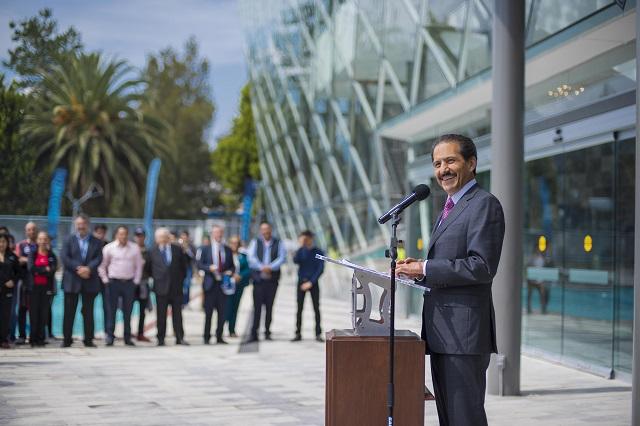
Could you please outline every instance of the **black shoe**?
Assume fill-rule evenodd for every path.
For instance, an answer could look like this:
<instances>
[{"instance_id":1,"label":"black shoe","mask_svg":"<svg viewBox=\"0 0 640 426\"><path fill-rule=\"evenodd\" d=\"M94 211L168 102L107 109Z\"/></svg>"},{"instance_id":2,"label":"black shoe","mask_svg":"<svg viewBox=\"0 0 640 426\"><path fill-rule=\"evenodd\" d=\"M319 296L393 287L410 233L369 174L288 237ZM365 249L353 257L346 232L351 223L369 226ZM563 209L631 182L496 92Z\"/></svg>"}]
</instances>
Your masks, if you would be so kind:
<instances>
[{"instance_id":1,"label":"black shoe","mask_svg":"<svg viewBox=\"0 0 640 426\"><path fill-rule=\"evenodd\" d=\"M60 347L62 348L66 348L71 347L71 344L73 343L69 342L66 341L62 343Z\"/></svg>"},{"instance_id":2,"label":"black shoe","mask_svg":"<svg viewBox=\"0 0 640 426\"><path fill-rule=\"evenodd\" d=\"M165 346L165 344L164 340L158 340L157 345L158 346Z\"/></svg>"},{"instance_id":3,"label":"black shoe","mask_svg":"<svg viewBox=\"0 0 640 426\"><path fill-rule=\"evenodd\" d=\"M15 342L16 345L22 345L26 344L26 338L22 337L19 337Z\"/></svg>"},{"instance_id":4,"label":"black shoe","mask_svg":"<svg viewBox=\"0 0 640 426\"><path fill-rule=\"evenodd\" d=\"M227 342L222 338L217 338L217 344L227 345L229 343Z\"/></svg>"},{"instance_id":5,"label":"black shoe","mask_svg":"<svg viewBox=\"0 0 640 426\"><path fill-rule=\"evenodd\" d=\"M210 345L210 339L204 339L203 341L204 345Z\"/></svg>"},{"instance_id":6,"label":"black shoe","mask_svg":"<svg viewBox=\"0 0 640 426\"><path fill-rule=\"evenodd\" d=\"M271 336L271 333L265 333L265 340L270 341L272 341L273 340Z\"/></svg>"},{"instance_id":7,"label":"black shoe","mask_svg":"<svg viewBox=\"0 0 640 426\"><path fill-rule=\"evenodd\" d=\"M126 346L135 346L134 342L131 340L126 340L125 343Z\"/></svg>"},{"instance_id":8,"label":"black shoe","mask_svg":"<svg viewBox=\"0 0 640 426\"><path fill-rule=\"evenodd\" d=\"M250 343L259 342L259 340L258 336L252 336L244 343Z\"/></svg>"},{"instance_id":9,"label":"black shoe","mask_svg":"<svg viewBox=\"0 0 640 426\"><path fill-rule=\"evenodd\" d=\"M176 343L176 345L179 345L190 346L190 345L187 341L183 340L177 340Z\"/></svg>"},{"instance_id":10,"label":"black shoe","mask_svg":"<svg viewBox=\"0 0 640 426\"><path fill-rule=\"evenodd\" d=\"M113 346L114 344L114 340L109 338L106 341L106 346Z\"/></svg>"},{"instance_id":11,"label":"black shoe","mask_svg":"<svg viewBox=\"0 0 640 426\"><path fill-rule=\"evenodd\" d=\"M322 342L320 343L324 342L324 340L322 336L320 335L316 335L315 340L318 342Z\"/></svg>"},{"instance_id":12,"label":"black shoe","mask_svg":"<svg viewBox=\"0 0 640 426\"><path fill-rule=\"evenodd\" d=\"M96 348L97 346L91 341L86 341L85 343L84 341L84 346L87 347L92 348Z\"/></svg>"},{"instance_id":13,"label":"black shoe","mask_svg":"<svg viewBox=\"0 0 640 426\"><path fill-rule=\"evenodd\" d=\"M302 340L301 336L300 334L296 334L294 338L289 341L293 342L297 342Z\"/></svg>"}]
</instances>

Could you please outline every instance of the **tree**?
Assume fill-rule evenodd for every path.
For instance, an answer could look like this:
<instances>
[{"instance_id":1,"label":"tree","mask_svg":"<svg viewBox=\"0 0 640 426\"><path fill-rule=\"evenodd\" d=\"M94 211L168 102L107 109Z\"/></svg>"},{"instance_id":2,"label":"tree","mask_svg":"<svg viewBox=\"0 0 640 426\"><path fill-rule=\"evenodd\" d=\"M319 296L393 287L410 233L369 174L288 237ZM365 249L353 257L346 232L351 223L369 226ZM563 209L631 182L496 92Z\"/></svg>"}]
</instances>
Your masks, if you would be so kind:
<instances>
[{"instance_id":1,"label":"tree","mask_svg":"<svg viewBox=\"0 0 640 426\"><path fill-rule=\"evenodd\" d=\"M260 174L256 137L251 105L250 87L248 83L242 88L238 114L234 119L230 133L219 139L215 150L212 154L212 170L225 190L222 199L226 207L230 209L236 209L243 194L245 178L258 179Z\"/></svg>"},{"instance_id":2,"label":"tree","mask_svg":"<svg viewBox=\"0 0 640 426\"><path fill-rule=\"evenodd\" d=\"M211 188L210 154L206 138L206 134L212 123L215 110L209 83L209 65L206 59L200 57L196 40L192 37L185 44L183 53L179 53L171 48L167 48L154 55L148 57L143 77L148 83L142 105L142 110L153 114L168 123L169 129L167 140L169 154L163 157L163 164L160 175L156 207L157 216L164 217L191 219L202 215L202 208L215 202L217 195Z\"/></svg>"},{"instance_id":3,"label":"tree","mask_svg":"<svg viewBox=\"0 0 640 426\"><path fill-rule=\"evenodd\" d=\"M18 45L13 49L9 49L9 60L4 62L5 66L14 71L21 77L20 87L32 87L38 83L41 73L50 71L53 66L61 61L70 53L79 53L82 49L80 34L72 27L59 34L57 23L53 18L51 9L45 8L38 12L38 15L24 20L18 23L11 21L9 25L13 32L12 41Z\"/></svg>"},{"instance_id":4,"label":"tree","mask_svg":"<svg viewBox=\"0 0 640 426\"><path fill-rule=\"evenodd\" d=\"M4 86L4 76L0 76L0 157L2 163L0 175L0 212L14 214L45 214L47 202L46 196L48 189L48 175L40 173L34 166L36 153L33 145L27 144L20 136L20 130L24 117L24 110L28 99L19 93L15 84Z\"/></svg>"},{"instance_id":5,"label":"tree","mask_svg":"<svg viewBox=\"0 0 640 426\"><path fill-rule=\"evenodd\" d=\"M94 182L104 187L104 197L93 201L89 212L107 213L117 216L140 215L142 211L142 197L148 165L153 156L161 150L163 125L158 121L136 109L142 97L135 91L142 89L143 81L126 78L133 70L123 61L104 61L99 53L85 54L71 54L69 59L51 66L51 71L39 74L41 81L33 97L32 111L26 114L23 127L23 134L29 142L37 147L37 166L42 170L62 166L68 169L68 187L76 197L81 196Z\"/></svg>"}]
</instances>

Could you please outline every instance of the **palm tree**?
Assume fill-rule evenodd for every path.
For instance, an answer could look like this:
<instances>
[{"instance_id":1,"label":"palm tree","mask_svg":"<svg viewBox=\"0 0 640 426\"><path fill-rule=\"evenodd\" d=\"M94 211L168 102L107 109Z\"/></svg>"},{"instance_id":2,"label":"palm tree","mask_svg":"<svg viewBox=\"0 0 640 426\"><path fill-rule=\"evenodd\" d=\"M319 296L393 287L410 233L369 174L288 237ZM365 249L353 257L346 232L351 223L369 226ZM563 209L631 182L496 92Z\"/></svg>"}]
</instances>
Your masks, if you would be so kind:
<instances>
[{"instance_id":1,"label":"palm tree","mask_svg":"<svg viewBox=\"0 0 640 426\"><path fill-rule=\"evenodd\" d=\"M166 127L159 121L143 113L137 108L141 100L140 94L144 81L127 77L133 73L125 61L104 60L99 53L80 53L61 60L50 72L42 73L42 84L33 97L34 103L25 116L23 131L28 141L38 146L38 165L46 167L66 167L68 171L68 188L76 196L82 195L94 182L103 187L105 198L104 206L116 214L124 209L134 213L140 210L147 166L151 158L163 150L162 136Z\"/></svg>"}]
</instances>

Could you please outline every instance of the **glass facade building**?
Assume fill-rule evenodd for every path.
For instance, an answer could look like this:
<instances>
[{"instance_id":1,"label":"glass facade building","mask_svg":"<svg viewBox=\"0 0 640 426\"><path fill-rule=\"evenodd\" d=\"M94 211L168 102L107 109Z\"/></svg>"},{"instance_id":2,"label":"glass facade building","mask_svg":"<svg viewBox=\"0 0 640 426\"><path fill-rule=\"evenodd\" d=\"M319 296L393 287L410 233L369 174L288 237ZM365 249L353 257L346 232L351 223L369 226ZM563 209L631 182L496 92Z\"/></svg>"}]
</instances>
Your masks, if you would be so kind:
<instances>
[{"instance_id":1,"label":"glass facade building","mask_svg":"<svg viewBox=\"0 0 640 426\"><path fill-rule=\"evenodd\" d=\"M245 0L241 2L246 31L254 116L258 134L263 186L269 213L282 237L294 239L303 227L318 231L321 244L338 253L380 260L389 231L375 222L377 217L417 183L429 182L433 192L429 200L406 214L403 232L407 254L422 256L432 224L442 208L444 196L433 178L430 155L432 143L442 133L462 133L474 138L479 150L478 181L489 191L491 169L501 165L491 163L491 88L491 62L492 0ZM528 352L546 356L609 376L625 377L630 371L633 283L635 113L635 1L619 2L603 0L526 0L525 165L523 186L525 253L522 290L523 344ZM407 311L419 314L422 301L420 294L407 292Z\"/></svg>"}]
</instances>

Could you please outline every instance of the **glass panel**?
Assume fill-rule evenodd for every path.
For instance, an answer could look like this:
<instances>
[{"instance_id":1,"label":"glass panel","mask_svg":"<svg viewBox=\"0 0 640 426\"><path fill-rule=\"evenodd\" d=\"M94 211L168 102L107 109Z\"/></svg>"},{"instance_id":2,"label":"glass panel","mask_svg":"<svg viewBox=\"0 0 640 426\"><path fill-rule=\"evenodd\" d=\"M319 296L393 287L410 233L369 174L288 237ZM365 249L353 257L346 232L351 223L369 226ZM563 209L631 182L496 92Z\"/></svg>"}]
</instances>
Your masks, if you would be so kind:
<instances>
[{"instance_id":1,"label":"glass panel","mask_svg":"<svg viewBox=\"0 0 640 426\"><path fill-rule=\"evenodd\" d=\"M565 0L561 1L553 0L536 0L533 7L532 20L530 26L528 44L533 44L571 25L614 2L610 0Z\"/></svg>"},{"instance_id":2,"label":"glass panel","mask_svg":"<svg viewBox=\"0 0 640 426\"><path fill-rule=\"evenodd\" d=\"M418 28L415 22L409 14L404 2L395 0L386 2L385 11L385 35L383 45L384 54L386 58L390 63L406 95L408 96L412 75Z\"/></svg>"},{"instance_id":3,"label":"glass panel","mask_svg":"<svg viewBox=\"0 0 640 426\"><path fill-rule=\"evenodd\" d=\"M559 158L550 157L529 162L525 165L524 244L523 250L525 273L522 298L523 312L523 344L557 354L561 354L562 320L562 299L563 295L560 271L562 263L562 238L559 213L561 188Z\"/></svg>"},{"instance_id":4,"label":"glass panel","mask_svg":"<svg viewBox=\"0 0 640 426\"><path fill-rule=\"evenodd\" d=\"M564 289L563 354L592 364L610 368L612 359L613 284L614 228L614 177L615 163L613 144L611 143L565 154L562 170L565 179L561 211L564 229Z\"/></svg>"},{"instance_id":5,"label":"glass panel","mask_svg":"<svg viewBox=\"0 0 640 426\"><path fill-rule=\"evenodd\" d=\"M615 280L615 308L616 312L614 334L614 369L630 374L631 370L633 307L633 279L634 257L634 212L635 146L635 138L619 142L616 157L615 225L616 229Z\"/></svg>"},{"instance_id":6,"label":"glass panel","mask_svg":"<svg viewBox=\"0 0 640 426\"><path fill-rule=\"evenodd\" d=\"M421 65L420 80L418 91L418 102L421 102L429 98L450 88L450 86L448 82L437 63L433 55L429 49L423 48L423 56Z\"/></svg>"},{"instance_id":7,"label":"glass panel","mask_svg":"<svg viewBox=\"0 0 640 426\"><path fill-rule=\"evenodd\" d=\"M427 12L427 22L425 28L438 47L443 52L447 66L453 70L457 69L459 58L461 45L464 29L468 0L449 0L447 1L438 1L430 2Z\"/></svg>"},{"instance_id":8,"label":"glass panel","mask_svg":"<svg viewBox=\"0 0 640 426\"><path fill-rule=\"evenodd\" d=\"M465 45L466 63L464 66L465 71L463 77L468 78L491 66L491 45L492 23L492 17L487 10L483 8L481 4L474 2L469 19L469 31L467 40Z\"/></svg>"},{"instance_id":9,"label":"glass panel","mask_svg":"<svg viewBox=\"0 0 640 426\"><path fill-rule=\"evenodd\" d=\"M364 25L358 18L356 30L356 48L354 67L353 65L355 75L354 79L360 83L372 110L375 111L377 92L378 77L381 62L379 57L370 38L366 32Z\"/></svg>"},{"instance_id":10,"label":"glass panel","mask_svg":"<svg viewBox=\"0 0 640 426\"><path fill-rule=\"evenodd\" d=\"M525 108L526 112L526 122L536 121L543 118L566 112L568 110L584 106L604 98L635 89L635 42L631 42L612 50L576 67L533 86L527 89Z\"/></svg>"}]
</instances>

